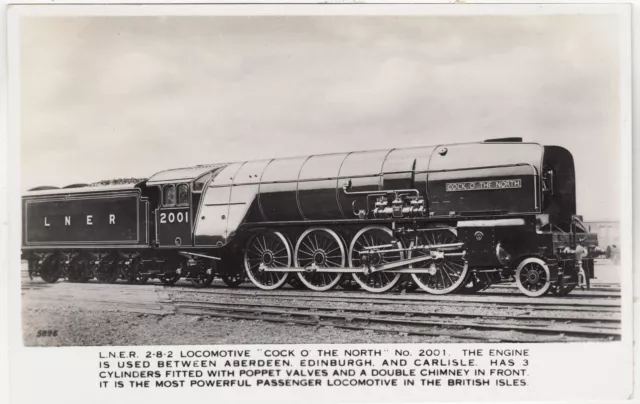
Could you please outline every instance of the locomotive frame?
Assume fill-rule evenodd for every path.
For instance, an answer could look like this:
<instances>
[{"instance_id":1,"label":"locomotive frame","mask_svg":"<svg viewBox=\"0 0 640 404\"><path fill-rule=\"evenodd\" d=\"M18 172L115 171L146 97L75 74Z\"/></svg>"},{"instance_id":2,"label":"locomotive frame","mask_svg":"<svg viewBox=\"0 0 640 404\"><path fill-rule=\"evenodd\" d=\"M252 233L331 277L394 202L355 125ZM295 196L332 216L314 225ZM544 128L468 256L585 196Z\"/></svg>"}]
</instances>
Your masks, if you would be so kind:
<instances>
[{"instance_id":1,"label":"locomotive frame","mask_svg":"<svg viewBox=\"0 0 640 404\"><path fill-rule=\"evenodd\" d=\"M105 283L121 278L133 283L144 283L150 278L157 278L169 286L182 277L201 287L209 285L216 275L233 288L247 277L261 289L272 290L289 283L321 292L339 286L381 293L400 286L406 289L419 288L431 294L470 293L487 288L492 284L515 280L521 292L535 298L548 292L563 296L578 286L588 287L593 274L593 258L599 254L596 234L590 234L575 210L575 174L571 154L563 148L522 142L518 137L470 143L274 159L166 170L138 183L125 186L98 188L78 186L60 189L41 187L23 195L23 257L29 261L29 273L52 283L63 277L81 283L94 277ZM136 208L144 207L145 217L137 216L138 242L130 246L97 242L100 233L110 231L112 213L108 223L85 223L93 229L70 230L71 217L56 209L70 201L97 198L105 205L94 210L115 209L107 202L120 194L137 195ZM50 224L57 220L59 233L40 229L34 223ZM93 217L93 209L82 204L73 213ZM49 209L49 217L31 209L32 203L40 203ZM29 242L29 234L39 234L45 240L39 246ZM79 232L95 236L79 243ZM141 224L145 230L146 242L140 241Z\"/></svg>"}]
</instances>

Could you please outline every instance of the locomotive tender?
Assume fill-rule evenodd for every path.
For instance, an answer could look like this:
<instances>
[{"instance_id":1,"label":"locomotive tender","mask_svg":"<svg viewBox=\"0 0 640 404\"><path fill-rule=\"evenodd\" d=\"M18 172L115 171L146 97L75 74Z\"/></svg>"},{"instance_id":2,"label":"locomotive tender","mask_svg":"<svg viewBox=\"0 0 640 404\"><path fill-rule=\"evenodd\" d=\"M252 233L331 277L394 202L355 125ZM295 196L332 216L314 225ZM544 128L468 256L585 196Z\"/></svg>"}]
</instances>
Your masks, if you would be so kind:
<instances>
[{"instance_id":1,"label":"locomotive tender","mask_svg":"<svg viewBox=\"0 0 640 404\"><path fill-rule=\"evenodd\" d=\"M571 152L561 147L522 142L518 137L479 142L238 162L163 171L135 184L99 187L76 185L63 188L39 187L23 194L23 257L29 261L29 272L53 283L61 277L80 283L95 276L101 282L113 282L120 277L139 284L154 276L171 285L182 277L206 287L218 275L228 286L238 286L247 276L259 289L274 290L295 279L311 290L322 291L341 285L345 288L359 287L371 292L388 292L403 279L431 294L478 291L492 284L514 280L523 294L538 297L550 291L562 296L577 286L590 286L597 235L589 233L576 212L575 173Z\"/></svg>"}]
</instances>

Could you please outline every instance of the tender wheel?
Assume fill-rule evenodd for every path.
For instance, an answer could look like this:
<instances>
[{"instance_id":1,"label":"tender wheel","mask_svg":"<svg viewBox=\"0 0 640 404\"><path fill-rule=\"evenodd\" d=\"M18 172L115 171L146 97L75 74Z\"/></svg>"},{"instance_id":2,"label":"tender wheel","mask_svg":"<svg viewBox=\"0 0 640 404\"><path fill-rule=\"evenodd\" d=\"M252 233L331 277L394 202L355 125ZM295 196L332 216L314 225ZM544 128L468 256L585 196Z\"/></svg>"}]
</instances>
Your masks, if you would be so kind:
<instances>
[{"instance_id":1,"label":"tender wheel","mask_svg":"<svg viewBox=\"0 0 640 404\"><path fill-rule=\"evenodd\" d=\"M298 240L295 250L295 266L306 268L313 264L320 268L339 268L345 266L346 258L346 253L345 248L341 239L333 230L326 228L312 228L304 232ZM303 284L311 290L320 291L326 291L335 287L340 281L342 277L342 273L330 273L316 271L312 272L298 272L298 277Z\"/></svg>"},{"instance_id":2,"label":"tender wheel","mask_svg":"<svg viewBox=\"0 0 640 404\"><path fill-rule=\"evenodd\" d=\"M140 258L134 258L128 267L125 267L125 278L128 284L135 284L142 285L147 283L149 276L141 274L142 264Z\"/></svg>"},{"instance_id":3,"label":"tender wheel","mask_svg":"<svg viewBox=\"0 0 640 404\"><path fill-rule=\"evenodd\" d=\"M241 274L226 274L220 276L223 282L230 288L236 288L241 285L244 281L244 276Z\"/></svg>"},{"instance_id":4,"label":"tender wheel","mask_svg":"<svg viewBox=\"0 0 640 404\"><path fill-rule=\"evenodd\" d=\"M444 257L416 264L412 268L424 268L430 271L426 273L411 274L413 279L419 287L428 293L438 295L442 295L454 292L463 285L467 276L468 268L468 263L461 257ZM456 233L449 229L420 232L412 244L412 246L432 246L446 244L456 243L458 240ZM411 250L408 254L409 258L421 256L429 254L428 250Z\"/></svg>"},{"instance_id":5,"label":"tender wheel","mask_svg":"<svg viewBox=\"0 0 640 404\"><path fill-rule=\"evenodd\" d=\"M111 262L101 263L96 270L96 278L99 282L104 283L115 283L119 276L119 270L118 263L116 259L108 258L113 260Z\"/></svg>"},{"instance_id":6,"label":"tender wheel","mask_svg":"<svg viewBox=\"0 0 640 404\"><path fill-rule=\"evenodd\" d=\"M284 285L287 280L289 272L271 272L262 270L260 266L275 268L290 267L293 261L291 248L285 236L278 232L269 231L257 234L250 238L245 249L244 258L244 265L247 275L254 285L263 290L274 290Z\"/></svg>"},{"instance_id":7,"label":"tender wheel","mask_svg":"<svg viewBox=\"0 0 640 404\"><path fill-rule=\"evenodd\" d=\"M358 268L364 266L359 253L367 247L386 245L393 243L394 239L392 231L389 228L377 226L363 228L359 231L352 240L349 252L349 267ZM365 290L375 293L383 293L393 288L399 281L401 277L401 273L381 272L377 272L369 275L362 273L353 273L353 279ZM404 259L404 253L400 251L390 252L385 252L382 248L379 253L375 254L370 257L370 261L372 265L377 265L396 261ZM385 249L399 249L403 246L398 240L392 248Z\"/></svg>"},{"instance_id":8,"label":"tender wheel","mask_svg":"<svg viewBox=\"0 0 640 404\"><path fill-rule=\"evenodd\" d=\"M87 282L91 278L88 274L88 266L89 258L84 253L73 258L69 264L67 271L67 278L70 282L79 283L83 283Z\"/></svg>"},{"instance_id":9,"label":"tender wheel","mask_svg":"<svg viewBox=\"0 0 640 404\"><path fill-rule=\"evenodd\" d=\"M44 259L39 272L40 276L45 282L49 283L53 283L57 282L62 275L62 268L60 264L60 258L56 253L51 254Z\"/></svg>"},{"instance_id":10,"label":"tender wheel","mask_svg":"<svg viewBox=\"0 0 640 404\"><path fill-rule=\"evenodd\" d=\"M547 293L551 286L550 277L551 279L550 269L542 259L531 257L522 261L517 267L515 276L517 285L521 292L530 297L538 297Z\"/></svg>"},{"instance_id":11,"label":"tender wheel","mask_svg":"<svg viewBox=\"0 0 640 404\"><path fill-rule=\"evenodd\" d=\"M134 276L132 281L128 283L135 283L133 284L143 285L147 283L149 279L149 276L139 274Z\"/></svg>"}]
</instances>

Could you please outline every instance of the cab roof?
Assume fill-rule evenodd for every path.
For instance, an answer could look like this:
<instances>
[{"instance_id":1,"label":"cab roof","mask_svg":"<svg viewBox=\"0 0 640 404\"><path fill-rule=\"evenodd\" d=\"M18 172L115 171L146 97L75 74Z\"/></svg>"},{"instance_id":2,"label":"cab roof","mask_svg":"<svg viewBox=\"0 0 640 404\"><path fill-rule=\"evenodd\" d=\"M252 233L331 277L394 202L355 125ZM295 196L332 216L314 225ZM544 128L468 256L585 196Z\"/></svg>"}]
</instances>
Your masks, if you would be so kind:
<instances>
[{"instance_id":1,"label":"cab roof","mask_svg":"<svg viewBox=\"0 0 640 404\"><path fill-rule=\"evenodd\" d=\"M166 170L157 173L150 177L146 182L146 186L160 185L168 183L191 182L197 179L203 175L222 167L226 166L228 164L211 164L209 165L203 165L192 167L181 168Z\"/></svg>"}]
</instances>

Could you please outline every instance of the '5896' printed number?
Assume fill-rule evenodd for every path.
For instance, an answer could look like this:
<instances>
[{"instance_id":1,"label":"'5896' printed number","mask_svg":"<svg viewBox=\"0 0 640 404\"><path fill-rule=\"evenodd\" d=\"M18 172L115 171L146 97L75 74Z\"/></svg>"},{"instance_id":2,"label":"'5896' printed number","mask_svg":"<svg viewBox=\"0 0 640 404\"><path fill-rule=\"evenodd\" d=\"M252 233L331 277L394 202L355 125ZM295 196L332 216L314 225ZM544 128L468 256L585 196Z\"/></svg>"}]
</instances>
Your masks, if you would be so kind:
<instances>
[{"instance_id":1,"label":"'5896' printed number","mask_svg":"<svg viewBox=\"0 0 640 404\"><path fill-rule=\"evenodd\" d=\"M37 333L36 337L54 337L58 336L58 330L38 330Z\"/></svg>"}]
</instances>

